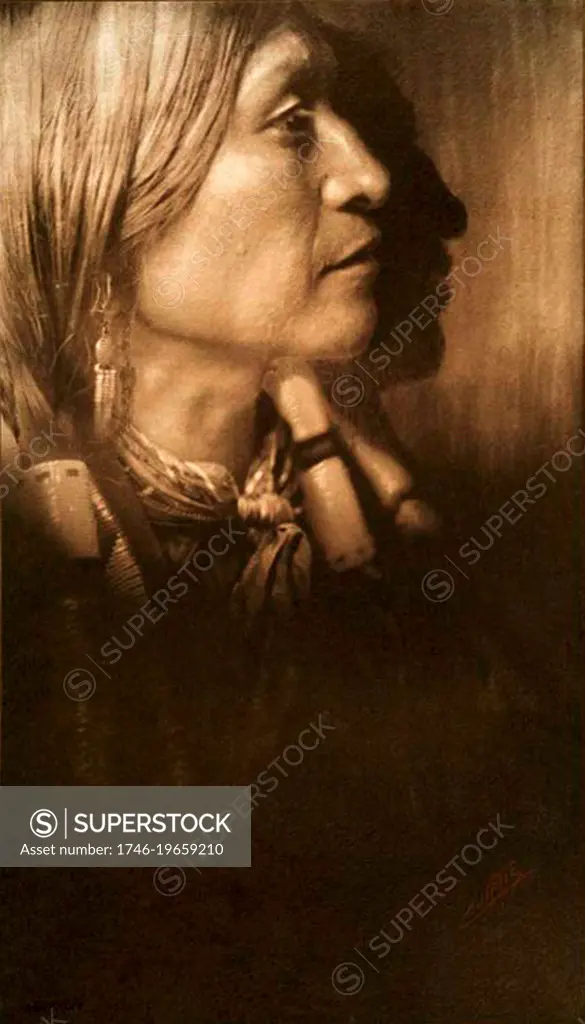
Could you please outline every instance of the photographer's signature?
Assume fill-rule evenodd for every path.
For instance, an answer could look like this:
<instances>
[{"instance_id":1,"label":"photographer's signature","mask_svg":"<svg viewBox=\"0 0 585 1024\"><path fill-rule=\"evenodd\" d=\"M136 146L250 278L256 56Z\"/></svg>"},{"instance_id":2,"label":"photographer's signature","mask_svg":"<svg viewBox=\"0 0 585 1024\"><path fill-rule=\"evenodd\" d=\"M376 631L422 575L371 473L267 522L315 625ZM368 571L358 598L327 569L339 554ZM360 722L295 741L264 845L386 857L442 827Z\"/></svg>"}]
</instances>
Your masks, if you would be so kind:
<instances>
[{"instance_id":1,"label":"photographer's signature","mask_svg":"<svg viewBox=\"0 0 585 1024\"><path fill-rule=\"evenodd\" d=\"M536 873L536 869L522 870L513 859L505 867L489 876L479 897L471 902L464 913L460 927L464 928L480 919L488 910L511 894L522 883L532 878Z\"/></svg>"}]
</instances>

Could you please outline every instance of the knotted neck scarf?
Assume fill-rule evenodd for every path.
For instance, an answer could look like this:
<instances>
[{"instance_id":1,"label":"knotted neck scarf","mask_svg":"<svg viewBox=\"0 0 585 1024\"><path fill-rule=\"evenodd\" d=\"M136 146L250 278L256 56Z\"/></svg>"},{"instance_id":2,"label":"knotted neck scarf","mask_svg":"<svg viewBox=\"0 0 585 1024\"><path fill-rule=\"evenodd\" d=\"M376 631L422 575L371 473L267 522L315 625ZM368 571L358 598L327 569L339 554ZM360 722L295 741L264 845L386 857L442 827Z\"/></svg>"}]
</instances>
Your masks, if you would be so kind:
<instances>
[{"instance_id":1,"label":"knotted neck scarf","mask_svg":"<svg viewBox=\"0 0 585 1024\"><path fill-rule=\"evenodd\" d=\"M308 596L312 557L309 541L300 521L302 514L302 498L293 464L290 431L283 420L272 417L272 425L262 438L241 491L230 471L218 463L184 461L152 442L133 426L126 427L118 440L119 457L167 557L176 565L188 565L201 549L207 550L204 539L215 523L235 525L239 536L243 534L244 566L232 589L229 604L233 614L252 623L268 608L281 614L290 613L298 603ZM221 572L221 555L216 555L217 569Z\"/></svg>"}]
</instances>

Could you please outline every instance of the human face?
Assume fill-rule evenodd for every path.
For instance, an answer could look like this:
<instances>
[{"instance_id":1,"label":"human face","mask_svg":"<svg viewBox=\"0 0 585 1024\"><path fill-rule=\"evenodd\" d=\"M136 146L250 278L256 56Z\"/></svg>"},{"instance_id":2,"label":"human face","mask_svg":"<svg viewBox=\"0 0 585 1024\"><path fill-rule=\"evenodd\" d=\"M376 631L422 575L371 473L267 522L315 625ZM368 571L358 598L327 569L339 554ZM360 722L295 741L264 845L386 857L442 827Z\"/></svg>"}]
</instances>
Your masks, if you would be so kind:
<instances>
[{"instance_id":1,"label":"human face","mask_svg":"<svg viewBox=\"0 0 585 1024\"><path fill-rule=\"evenodd\" d=\"M372 287L378 268L373 252L380 237L371 214L386 201L390 183L386 170L369 152L353 127L337 115L329 102L329 90L336 63L327 44L292 26L273 31L252 55L244 71L230 127L191 209L145 254L139 284L137 315L153 331L197 342L209 349L221 347L233 357L267 362L278 356L292 355L307 359L344 359L363 350L373 332L377 319Z\"/></svg>"}]
</instances>

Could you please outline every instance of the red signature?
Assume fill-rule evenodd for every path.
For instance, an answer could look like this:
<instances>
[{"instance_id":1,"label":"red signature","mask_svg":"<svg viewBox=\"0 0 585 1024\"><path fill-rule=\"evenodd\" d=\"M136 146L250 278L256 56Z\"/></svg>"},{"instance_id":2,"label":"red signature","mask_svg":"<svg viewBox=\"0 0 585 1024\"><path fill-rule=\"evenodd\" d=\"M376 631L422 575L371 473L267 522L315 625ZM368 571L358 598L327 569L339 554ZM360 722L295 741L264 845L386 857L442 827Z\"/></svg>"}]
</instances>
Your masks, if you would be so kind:
<instances>
[{"instance_id":1,"label":"red signature","mask_svg":"<svg viewBox=\"0 0 585 1024\"><path fill-rule=\"evenodd\" d=\"M526 872L519 868L514 860L502 869L490 875L487 880L483 890L479 897L471 902L463 916L461 926L463 928L468 926L482 917L488 909L496 904L512 893L521 883L533 877L536 873L536 869L531 869Z\"/></svg>"}]
</instances>

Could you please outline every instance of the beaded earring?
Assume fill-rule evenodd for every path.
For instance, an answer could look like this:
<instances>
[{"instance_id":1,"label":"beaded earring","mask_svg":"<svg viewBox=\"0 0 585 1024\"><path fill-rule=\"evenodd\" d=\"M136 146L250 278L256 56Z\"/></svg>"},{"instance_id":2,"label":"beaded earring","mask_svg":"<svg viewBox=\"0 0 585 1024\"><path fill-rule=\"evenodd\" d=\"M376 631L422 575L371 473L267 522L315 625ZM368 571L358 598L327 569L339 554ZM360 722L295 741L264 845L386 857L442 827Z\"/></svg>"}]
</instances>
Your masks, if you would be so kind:
<instances>
[{"instance_id":1,"label":"beaded earring","mask_svg":"<svg viewBox=\"0 0 585 1024\"><path fill-rule=\"evenodd\" d=\"M131 319L125 320L117 347L112 337L110 301L111 297L111 276L107 274L103 288L99 289L96 303L93 310L100 318L99 334L95 347L94 380L94 432L96 437L103 440L116 434L127 418L132 388L133 374L129 359L129 339L131 327Z\"/></svg>"},{"instance_id":2,"label":"beaded earring","mask_svg":"<svg viewBox=\"0 0 585 1024\"><path fill-rule=\"evenodd\" d=\"M92 312L100 316L100 331L95 347L94 380L94 434L100 439L105 439L110 433L114 422L118 385L118 370L114 360L108 309L111 295L111 279L108 273L103 289L99 287L96 303Z\"/></svg>"}]
</instances>

